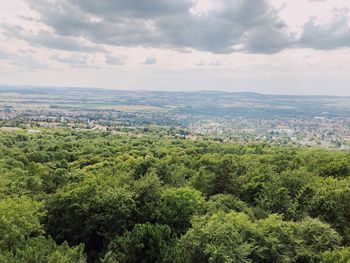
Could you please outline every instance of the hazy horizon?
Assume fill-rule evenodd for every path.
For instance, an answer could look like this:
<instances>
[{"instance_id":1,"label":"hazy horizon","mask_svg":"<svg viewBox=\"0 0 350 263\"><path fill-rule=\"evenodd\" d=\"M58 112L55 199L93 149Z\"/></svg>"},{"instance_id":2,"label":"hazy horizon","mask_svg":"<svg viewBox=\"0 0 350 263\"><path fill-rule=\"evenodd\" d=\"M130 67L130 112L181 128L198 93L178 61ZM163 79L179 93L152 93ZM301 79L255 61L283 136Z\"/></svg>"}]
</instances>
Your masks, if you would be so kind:
<instances>
[{"instance_id":1,"label":"hazy horizon","mask_svg":"<svg viewBox=\"0 0 350 263\"><path fill-rule=\"evenodd\" d=\"M191 93L192 92L213 92L236 93L247 93L263 95L280 96L278 95L285 96L323 96L328 97L326 96L333 97L350 97L350 95L345 95L323 94L311 93L307 94L303 93L282 93L264 92L244 90L236 91L232 90L216 89L217 90L211 89L182 89L184 90L178 89L179 90L174 89L170 90L160 89L132 89L112 87L98 87L88 86L84 87L80 86L57 86L23 85L18 85L0 84L0 88L21 89L31 89L29 88L38 89L75 89L88 90L90 89L96 91L100 90L102 91L106 90L111 91L119 91L142 92L172 92L176 93L185 92Z\"/></svg>"}]
</instances>

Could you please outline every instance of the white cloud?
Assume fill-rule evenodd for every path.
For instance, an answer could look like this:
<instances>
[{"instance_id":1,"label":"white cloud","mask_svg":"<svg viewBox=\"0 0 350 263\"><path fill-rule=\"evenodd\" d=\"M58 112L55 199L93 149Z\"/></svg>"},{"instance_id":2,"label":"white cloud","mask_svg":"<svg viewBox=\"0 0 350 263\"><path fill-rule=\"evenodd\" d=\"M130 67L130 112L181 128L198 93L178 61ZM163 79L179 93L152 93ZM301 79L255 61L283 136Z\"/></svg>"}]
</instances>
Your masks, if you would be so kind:
<instances>
[{"instance_id":1,"label":"white cloud","mask_svg":"<svg viewBox=\"0 0 350 263\"><path fill-rule=\"evenodd\" d=\"M105 62L110 65L124 65L126 64L127 56L121 55L112 55L108 54L106 55L105 56Z\"/></svg>"},{"instance_id":2,"label":"white cloud","mask_svg":"<svg viewBox=\"0 0 350 263\"><path fill-rule=\"evenodd\" d=\"M349 10L346 8L340 8L342 9L335 8L332 12L332 16L327 23L320 23L317 18L313 17L306 23L305 23L303 31L298 44L302 46L309 47L316 49L324 49L326 50L347 47L350 47L350 27L348 23L349 19Z\"/></svg>"},{"instance_id":3,"label":"white cloud","mask_svg":"<svg viewBox=\"0 0 350 263\"><path fill-rule=\"evenodd\" d=\"M50 56L50 59L54 60L61 63L67 64L73 67L93 67L94 65L94 61L93 57L89 56L90 55L75 54L67 56L64 56L55 54Z\"/></svg>"},{"instance_id":4,"label":"white cloud","mask_svg":"<svg viewBox=\"0 0 350 263\"><path fill-rule=\"evenodd\" d=\"M102 86L115 88L150 89L209 89L242 90L280 93L326 93L333 82L333 86L328 92L344 95L350 81L350 35L349 12L350 4L348 0L309 1L301 0L288 1L284 0L183 0L177 1L159 0L131 1L55 0L13 0L4 2L0 11L0 70L1 82L11 84L61 85L73 86ZM154 64L150 68L145 64Z\"/></svg>"},{"instance_id":5,"label":"white cloud","mask_svg":"<svg viewBox=\"0 0 350 263\"><path fill-rule=\"evenodd\" d=\"M145 59L144 64L150 65L155 64L157 63L157 59L153 56L150 56Z\"/></svg>"}]
</instances>

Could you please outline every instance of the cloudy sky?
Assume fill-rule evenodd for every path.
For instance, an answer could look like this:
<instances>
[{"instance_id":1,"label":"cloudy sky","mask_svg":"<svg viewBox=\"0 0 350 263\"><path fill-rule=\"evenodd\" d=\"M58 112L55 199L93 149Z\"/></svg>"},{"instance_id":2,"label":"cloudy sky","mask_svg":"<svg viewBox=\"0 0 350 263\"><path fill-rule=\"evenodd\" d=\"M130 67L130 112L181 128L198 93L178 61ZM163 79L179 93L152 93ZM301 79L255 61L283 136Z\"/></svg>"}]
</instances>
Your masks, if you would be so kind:
<instances>
[{"instance_id":1,"label":"cloudy sky","mask_svg":"<svg viewBox=\"0 0 350 263\"><path fill-rule=\"evenodd\" d=\"M96 87L127 89L180 90L200 90L253 91L265 93L296 94L321 94L350 95L350 0L154 0L12 0L3 2L0 11L0 84L20 85Z\"/></svg>"}]
</instances>

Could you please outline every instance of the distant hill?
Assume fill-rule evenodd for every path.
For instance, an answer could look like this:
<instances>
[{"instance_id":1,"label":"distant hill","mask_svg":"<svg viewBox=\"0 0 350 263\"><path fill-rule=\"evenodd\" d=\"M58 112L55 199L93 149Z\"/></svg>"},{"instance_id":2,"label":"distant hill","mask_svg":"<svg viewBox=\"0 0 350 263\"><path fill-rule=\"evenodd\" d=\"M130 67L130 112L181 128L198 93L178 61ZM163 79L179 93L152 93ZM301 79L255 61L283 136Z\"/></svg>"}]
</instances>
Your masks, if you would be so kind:
<instances>
[{"instance_id":1,"label":"distant hill","mask_svg":"<svg viewBox=\"0 0 350 263\"><path fill-rule=\"evenodd\" d=\"M41 103L58 104L62 107L68 107L80 105L87 109L95 109L108 108L114 106L144 106L144 110L165 110L180 114L216 116L231 116L260 117L264 118L275 117L318 116L349 116L350 112L350 97L320 96L282 95L273 95L245 92L203 91L176 92L166 91L148 91L140 90L136 91L95 88L55 87L15 86L0 85L0 92L7 102L17 100L22 103Z\"/></svg>"}]
</instances>

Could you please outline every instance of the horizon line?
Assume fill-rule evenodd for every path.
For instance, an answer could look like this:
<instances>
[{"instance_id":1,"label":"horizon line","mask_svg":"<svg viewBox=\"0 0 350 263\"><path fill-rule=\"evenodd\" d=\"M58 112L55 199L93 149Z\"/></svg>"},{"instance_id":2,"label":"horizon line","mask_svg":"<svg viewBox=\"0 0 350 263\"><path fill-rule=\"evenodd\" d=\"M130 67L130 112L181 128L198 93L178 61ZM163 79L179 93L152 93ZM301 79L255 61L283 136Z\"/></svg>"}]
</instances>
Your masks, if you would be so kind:
<instances>
[{"instance_id":1,"label":"horizon line","mask_svg":"<svg viewBox=\"0 0 350 263\"><path fill-rule=\"evenodd\" d=\"M301 97L331 97L350 98L350 95L337 95L315 94L302 94L270 93L266 93L254 91L239 91L221 90L203 89L175 90L153 89L135 89L103 87L79 86L56 86L54 85L50 86L34 85L28 84L18 85L4 84L0 84L0 92L2 88L14 88L28 89L32 88L33 89L68 89L91 90L97 90L95 91L102 90L114 91L137 92L153 92L176 93L201 93L207 92L218 93L245 94L251 94L267 96L280 96Z\"/></svg>"}]
</instances>

